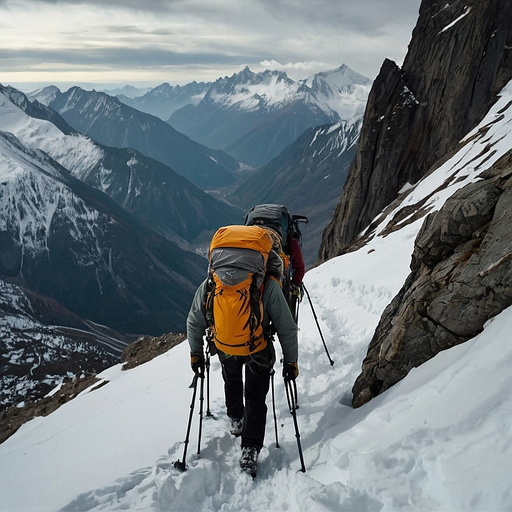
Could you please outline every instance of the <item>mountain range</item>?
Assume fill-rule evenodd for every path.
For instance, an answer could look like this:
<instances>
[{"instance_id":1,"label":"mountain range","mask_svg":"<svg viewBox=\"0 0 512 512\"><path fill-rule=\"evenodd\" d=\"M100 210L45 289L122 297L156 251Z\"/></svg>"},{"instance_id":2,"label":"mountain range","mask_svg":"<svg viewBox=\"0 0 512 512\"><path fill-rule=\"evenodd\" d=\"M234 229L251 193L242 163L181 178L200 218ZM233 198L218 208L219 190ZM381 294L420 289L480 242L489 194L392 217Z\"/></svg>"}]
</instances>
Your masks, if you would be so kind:
<instances>
[{"instance_id":1,"label":"mountain range","mask_svg":"<svg viewBox=\"0 0 512 512\"><path fill-rule=\"evenodd\" d=\"M283 72L267 70L261 73L253 73L248 67L230 77L220 78L209 86L200 102L186 105L172 114L168 121L176 129L207 146L224 150L236 159L254 168L266 164L297 139L306 129L362 116L372 81L343 65L341 67L297 82L291 79Z\"/></svg>"},{"instance_id":2,"label":"mountain range","mask_svg":"<svg viewBox=\"0 0 512 512\"><path fill-rule=\"evenodd\" d=\"M235 160L223 151L209 149L192 140L155 116L139 111L106 94L93 91L86 91L78 87L73 87L64 93L52 87L49 92L46 88L29 97L45 104L60 114L65 121L76 130L90 137L100 144L112 147L134 149L148 157L161 162L203 189L216 188L228 185L234 182L239 165Z\"/></svg>"},{"instance_id":3,"label":"mountain range","mask_svg":"<svg viewBox=\"0 0 512 512\"><path fill-rule=\"evenodd\" d=\"M273 145L279 153L266 164L256 169L246 168L230 175L233 179L229 184L216 182L212 191L212 183L200 176L196 181L199 186L245 211L258 203L270 201L285 204L296 213L309 216L310 224L304 227L304 253L309 266L316 260L322 231L329 221L347 175L348 167L354 156L354 149L371 81L342 64L338 69L317 74L299 83L289 79L285 73L272 71L254 74L248 68L230 77L224 77L212 83L193 83L183 86L162 85L129 102L142 109L163 112L167 109L183 112L177 103L188 102L186 107L197 116L199 130L213 130L227 147L233 139L229 133L237 137L252 130L255 122L264 124L264 131L258 128L241 143L251 152L264 153ZM73 88L63 94L56 87L48 87L29 96L57 109L78 131L83 131L104 144L128 145L127 141L138 140L131 144L147 155L156 155L161 162L170 163L162 148L174 155L179 151L185 158L183 165L191 161L190 148L168 145L168 126L157 118L124 106L117 99L104 94ZM140 141L136 126L144 122L149 126L144 144ZM303 190L314 191L305 198ZM290 123L303 123L292 129ZM267 154L265 161L273 155Z\"/></svg>"}]
</instances>

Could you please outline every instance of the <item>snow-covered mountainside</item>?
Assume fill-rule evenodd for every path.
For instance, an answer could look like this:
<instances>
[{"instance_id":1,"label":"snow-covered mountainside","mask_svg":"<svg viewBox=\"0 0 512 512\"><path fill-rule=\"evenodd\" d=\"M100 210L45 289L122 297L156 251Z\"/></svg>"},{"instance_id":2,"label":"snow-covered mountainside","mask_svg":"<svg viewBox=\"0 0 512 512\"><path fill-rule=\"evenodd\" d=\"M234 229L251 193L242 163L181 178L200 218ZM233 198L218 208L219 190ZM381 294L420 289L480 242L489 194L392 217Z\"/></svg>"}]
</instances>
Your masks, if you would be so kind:
<instances>
[{"instance_id":1,"label":"snow-covered mountainside","mask_svg":"<svg viewBox=\"0 0 512 512\"><path fill-rule=\"evenodd\" d=\"M219 362L215 357L212 362L208 405L214 417L203 420L202 437L198 444L199 403L196 399L186 465L189 470L180 473L172 464L182 458L192 395L188 347L185 343L146 364L125 372L117 365L99 375L106 384L100 388L87 390L46 418L34 418L0 446L0 511L90 510L193 511L286 510L308 511L347 510L437 510L500 511L512 509L509 474L512 469L512 443L511 348L512 310L508 308L487 323L482 333L469 341L441 353L418 368L413 368L405 379L357 410L350 407L351 389L381 314L407 278L414 241L428 211L438 211L450 196L466 184L479 181L479 175L510 150L512 138L512 83L489 114L465 139L460 151L415 185L403 206L421 203L426 206L391 232L380 230L359 250L334 258L307 273L304 280L313 304L304 299L300 309L299 363L297 419L306 472L301 472L297 437L278 370L275 379L278 449L269 393L266 444L260 455L260 472L254 481L238 470L239 444L228 432ZM330 366L311 307L315 312L334 366ZM481 153L487 144L494 149L490 155Z\"/></svg>"},{"instance_id":2,"label":"snow-covered mountainside","mask_svg":"<svg viewBox=\"0 0 512 512\"><path fill-rule=\"evenodd\" d=\"M261 73L254 73L247 68L231 77L220 78L210 86L202 100L196 105L188 105L174 113L169 119L169 123L180 131L208 146L225 150L234 157L247 164L256 167L267 163L309 128L362 116L372 82L344 65L337 69L319 74L306 80L296 82L282 72L268 70Z\"/></svg>"},{"instance_id":3,"label":"snow-covered mountainside","mask_svg":"<svg viewBox=\"0 0 512 512\"><path fill-rule=\"evenodd\" d=\"M195 254L181 249L158 235L99 191L79 181L42 151L29 149L11 133L0 131L0 279L3 292L0 308L2 405L19 402L20 398L38 397L50 387L52 381L82 370L93 373L113 363L131 338L100 326L106 326L124 333L160 333L183 330L188 307L195 289L204 271L204 260ZM8 100L0 95L0 103Z\"/></svg>"},{"instance_id":4,"label":"snow-covered mountainside","mask_svg":"<svg viewBox=\"0 0 512 512\"><path fill-rule=\"evenodd\" d=\"M121 102L117 98L94 91L86 91L78 87L74 87L63 93L58 93L48 105L62 116L70 126L101 144L113 147L134 149L146 156L159 161L204 190L232 183L235 178L235 173L239 168L238 162L222 151L207 148L179 132L167 123L156 117L137 110Z\"/></svg>"},{"instance_id":5,"label":"snow-covered mountainside","mask_svg":"<svg viewBox=\"0 0 512 512\"><path fill-rule=\"evenodd\" d=\"M0 278L9 279L37 292L54 298L64 306L81 316L123 331L135 333L154 332L183 328L185 310L199 276L204 266L202 259L181 249L157 235L103 194L79 181L40 150L34 151L26 147L11 134L0 132L0 231L2 238L2 262ZM182 309L176 301L176 292L182 299ZM155 298L150 292L163 295ZM155 268L156 261L163 267Z\"/></svg>"},{"instance_id":6,"label":"snow-covered mountainside","mask_svg":"<svg viewBox=\"0 0 512 512\"><path fill-rule=\"evenodd\" d=\"M167 238L180 243L191 242L204 232L210 232L221 225L232 223L241 216L239 211L215 199L160 162L150 159L132 149L119 149L101 146L86 136L55 125L54 111L40 105L37 118L30 115L34 107L21 92L11 88L0 88L0 130L12 133L29 147L43 151L68 170L77 178L107 194L124 208L138 216Z\"/></svg>"},{"instance_id":7,"label":"snow-covered mountainside","mask_svg":"<svg viewBox=\"0 0 512 512\"><path fill-rule=\"evenodd\" d=\"M38 399L50 391L65 378L82 373L95 374L107 367L116 364L118 356L129 341L118 333L107 334L92 324L85 322L77 316L66 310L55 301L32 293L0 279L0 350L2 361L2 370L0 374L0 408L15 404L24 405L26 401Z\"/></svg>"}]
</instances>

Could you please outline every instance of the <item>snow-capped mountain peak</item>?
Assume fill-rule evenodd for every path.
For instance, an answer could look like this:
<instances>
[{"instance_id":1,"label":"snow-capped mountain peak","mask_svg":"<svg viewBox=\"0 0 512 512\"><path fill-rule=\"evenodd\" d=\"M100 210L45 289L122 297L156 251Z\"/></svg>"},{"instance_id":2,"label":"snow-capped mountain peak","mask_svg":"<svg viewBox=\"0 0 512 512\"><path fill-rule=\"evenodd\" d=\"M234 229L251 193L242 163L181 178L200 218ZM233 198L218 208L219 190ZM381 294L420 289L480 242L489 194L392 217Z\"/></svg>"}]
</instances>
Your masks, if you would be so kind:
<instances>
[{"instance_id":1,"label":"snow-capped mountain peak","mask_svg":"<svg viewBox=\"0 0 512 512\"><path fill-rule=\"evenodd\" d=\"M350 118L363 115L366 103L373 81L354 71L344 64L340 67L333 70L319 73L312 76L305 80L304 83L312 92L318 100L324 102L331 109L338 113L341 119L350 119Z\"/></svg>"},{"instance_id":2,"label":"snow-capped mountain peak","mask_svg":"<svg viewBox=\"0 0 512 512\"><path fill-rule=\"evenodd\" d=\"M48 86L41 89L33 91L27 95L31 101L36 100L44 105L49 105L61 91L58 87L54 86Z\"/></svg>"},{"instance_id":3,"label":"snow-capped mountain peak","mask_svg":"<svg viewBox=\"0 0 512 512\"><path fill-rule=\"evenodd\" d=\"M297 82L289 78L284 71L266 70L260 73L254 73L247 67L231 76L218 79L210 88L205 96L205 100L227 109L232 108L248 111L252 111L260 109L270 110L279 108L300 100L316 105L334 118L336 112L340 119L347 119L361 114L372 84L371 80L353 71L345 65L336 69L320 73L306 79Z\"/></svg>"},{"instance_id":4,"label":"snow-capped mountain peak","mask_svg":"<svg viewBox=\"0 0 512 512\"><path fill-rule=\"evenodd\" d=\"M218 79L211 87L206 95L205 100L227 108L235 107L242 110L251 111L261 108L270 109L285 102L290 102L294 100L299 88L298 84L292 80L283 72L267 70L261 73L254 73L247 67L242 71L231 76Z\"/></svg>"}]
</instances>

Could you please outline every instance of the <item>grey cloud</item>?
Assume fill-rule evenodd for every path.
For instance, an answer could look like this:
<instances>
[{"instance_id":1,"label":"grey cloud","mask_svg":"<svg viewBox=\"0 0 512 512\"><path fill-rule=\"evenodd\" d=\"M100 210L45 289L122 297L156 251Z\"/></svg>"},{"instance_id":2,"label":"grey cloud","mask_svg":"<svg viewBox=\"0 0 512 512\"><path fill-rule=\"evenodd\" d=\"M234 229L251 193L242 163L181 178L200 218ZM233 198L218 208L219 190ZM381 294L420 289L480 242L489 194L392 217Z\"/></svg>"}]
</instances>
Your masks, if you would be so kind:
<instances>
[{"instance_id":1,"label":"grey cloud","mask_svg":"<svg viewBox=\"0 0 512 512\"><path fill-rule=\"evenodd\" d=\"M239 58L222 54L207 54L193 53L183 54L155 49L146 50L134 48L130 49L121 48L105 49L90 49L70 50L40 50L36 49L28 50L0 50L0 68L8 65L12 71L13 65L22 69L26 67L26 63L37 61L42 68L46 64L53 69L56 64L79 66L108 66L113 69L122 69L128 66L139 69L167 66L194 65L201 64L238 65L243 63Z\"/></svg>"}]
</instances>

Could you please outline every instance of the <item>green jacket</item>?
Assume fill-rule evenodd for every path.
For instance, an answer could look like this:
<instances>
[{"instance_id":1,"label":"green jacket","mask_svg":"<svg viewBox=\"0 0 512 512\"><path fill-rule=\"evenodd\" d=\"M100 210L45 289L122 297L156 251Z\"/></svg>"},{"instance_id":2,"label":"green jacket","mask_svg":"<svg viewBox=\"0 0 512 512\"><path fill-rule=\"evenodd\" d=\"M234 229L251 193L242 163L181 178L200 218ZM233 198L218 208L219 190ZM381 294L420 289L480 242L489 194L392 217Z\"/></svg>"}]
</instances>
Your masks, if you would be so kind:
<instances>
[{"instance_id":1,"label":"green jacket","mask_svg":"<svg viewBox=\"0 0 512 512\"><path fill-rule=\"evenodd\" d=\"M298 358L297 326L293 318L283 293L278 283L272 279L266 279L263 294L263 303L264 313L262 325L265 329L271 322L275 328L282 348L285 363L296 363ZM203 348L203 339L207 326L205 309L206 289L206 279L199 287L196 292L187 320L187 334L191 352L202 352Z\"/></svg>"}]
</instances>

